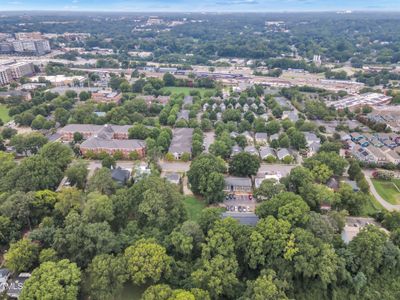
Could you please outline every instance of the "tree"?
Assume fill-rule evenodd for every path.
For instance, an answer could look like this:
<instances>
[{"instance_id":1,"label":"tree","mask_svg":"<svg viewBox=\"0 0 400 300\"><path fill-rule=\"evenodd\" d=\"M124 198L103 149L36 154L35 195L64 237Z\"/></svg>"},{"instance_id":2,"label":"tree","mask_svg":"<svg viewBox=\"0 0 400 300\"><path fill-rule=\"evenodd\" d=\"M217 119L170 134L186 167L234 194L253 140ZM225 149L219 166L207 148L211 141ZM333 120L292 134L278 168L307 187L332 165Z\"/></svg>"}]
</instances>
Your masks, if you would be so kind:
<instances>
[{"instance_id":1,"label":"tree","mask_svg":"<svg viewBox=\"0 0 400 300\"><path fill-rule=\"evenodd\" d=\"M348 244L348 249L351 254L349 258L350 259L349 264L351 270L354 274L361 272L367 276L371 276L377 272L378 270L382 268L385 261L386 250L388 245L388 235L374 225L368 225L367 227L363 228L355 238ZM398 254L400 251L398 248L397 250Z\"/></svg>"},{"instance_id":2,"label":"tree","mask_svg":"<svg viewBox=\"0 0 400 300\"><path fill-rule=\"evenodd\" d=\"M313 167L313 168L311 171L312 174L315 180L320 183L326 183L333 174L333 172L329 167L322 163Z\"/></svg>"},{"instance_id":3,"label":"tree","mask_svg":"<svg viewBox=\"0 0 400 300\"><path fill-rule=\"evenodd\" d=\"M83 215L87 218L89 222L101 222L106 221L111 222L114 218L113 209L113 205L111 199L107 195L103 195L96 192L91 192L87 197L86 203L83 210Z\"/></svg>"},{"instance_id":4,"label":"tree","mask_svg":"<svg viewBox=\"0 0 400 300\"><path fill-rule=\"evenodd\" d=\"M340 201L337 202L335 206L336 208L343 209L347 210L350 214L351 215L360 215L365 204L368 196L360 192L354 192L351 186L347 184L342 184L338 192L340 196Z\"/></svg>"},{"instance_id":5,"label":"tree","mask_svg":"<svg viewBox=\"0 0 400 300\"><path fill-rule=\"evenodd\" d=\"M115 235L111 230L110 226L107 222L99 223L87 223L76 211L71 211L66 218L64 224L66 225L62 228L58 228L55 233L53 246L56 250L60 257L68 257L79 265L85 267L97 255L110 253L117 250L117 243Z\"/></svg>"},{"instance_id":6,"label":"tree","mask_svg":"<svg viewBox=\"0 0 400 300\"><path fill-rule=\"evenodd\" d=\"M297 130L296 129L293 133L289 134L290 145L294 148L298 150L306 148L307 144L305 137L303 133Z\"/></svg>"},{"instance_id":7,"label":"tree","mask_svg":"<svg viewBox=\"0 0 400 300\"><path fill-rule=\"evenodd\" d=\"M251 233L249 241L246 251L246 260L250 268L254 269L278 266L279 265L291 260L296 251L293 241L293 237L290 232L291 228L291 225L288 221L277 219L272 216L265 217L267 218L262 218L257 224L255 230Z\"/></svg>"},{"instance_id":8,"label":"tree","mask_svg":"<svg viewBox=\"0 0 400 300\"><path fill-rule=\"evenodd\" d=\"M35 269L32 273L31 277L24 283L24 287L19 298L23 300L46 299L63 299L72 300L78 297L79 286L81 279L81 273L78 267L73 263L66 259L64 259L57 262L51 262L51 261L42 263L39 268Z\"/></svg>"},{"instance_id":9,"label":"tree","mask_svg":"<svg viewBox=\"0 0 400 300\"><path fill-rule=\"evenodd\" d=\"M28 156L28 154L36 154L42 146L46 144L47 142L47 138L45 137L40 133L36 132L31 132L33 133L25 134L19 134L12 137L10 143L13 147L14 146L17 153L22 153L26 156Z\"/></svg>"},{"instance_id":10,"label":"tree","mask_svg":"<svg viewBox=\"0 0 400 300\"><path fill-rule=\"evenodd\" d=\"M237 154L232 158L232 159L229 164L229 173L234 175L237 176L247 176L256 175L260 167L260 158L247 152L242 152Z\"/></svg>"},{"instance_id":11,"label":"tree","mask_svg":"<svg viewBox=\"0 0 400 300\"><path fill-rule=\"evenodd\" d=\"M124 255L127 261L127 270L134 284L156 283L170 276L172 259L166 254L166 250L165 248L150 240L140 240L133 245L127 248Z\"/></svg>"},{"instance_id":12,"label":"tree","mask_svg":"<svg viewBox=\"0 0 400 300\"><path fill-rule=\"evenodd\" d=\"M359 164L356 160L352 160L350 163L350 165L348 171L349 178L352 180L355 180L358 175L362 172L361 168Z\"/></svg>"},{"instance_id":13,"label":"tree","mask_svg":"<svg viewBox=\"0 0 400 300\"><path fill-rule=\"evenodd\" d=\"M78 161L74 161L72 165L70 165L66 171L66 175L72 186L76 185L78 188L82 189L85 187L86 183L86 179L88 175L88 163L82 160L76 160Z\"/></svg>"},{"instance_id":14,"label":"tree","mask_svg":"<svg viewBox=\"0 0 400 300\"><path fill-rule=\"evenodd\" d=\"M336 153L334 152L320 152L318 153L312 157L305 160L303 165L307 168L311 169L312 170L314 166L321 163L326 165L327 167L333 171L334 175L338 176L342 175L347 165L347 161Z\"/></svg>"},{"instance_id":15,"label":"tree","mask_svg":"<svg viewBox=\"0 0 400 300\"><path fill-rule=\"evenodd\" d=\"M169 73L166 73L163 75L163 79L165 86L175 86L175 76Z\"/></svg>"},{"instance_id":16,"label":"tree","mask_svg":"<svg viewBox=\"0 0 400 300\"><path fill-rule=\"evenodd\" d=\"M268 200L272 198L274 196L286 190L285 185L282 184L278 182L274 179L266 179L264 180L263 180L259 187L254 191L254 195L258 202L259 201Z\"/></svg>"},{"instance_id":17,"label":"tree","mask_svg":"<svg viewBox=\"0 0 400 300\"><path fill-rule=\"evenodd\" d=\"M179 224L186 219L186 214L181 195L175 186L158 177L151 176L141 180L133 186L129 191L129 197L136 200L133 207L132 205L132 212L137 218L142 226L147 226L151 228L156 228L162 231L170 232Z\"/></svg>"},{"instance_id":18,"label":"tree","mask_svg":"<svg viewBox=\"0 0 400 300\"><path fill-rule=\"evenodd\" d=\"M223 195L222 191L224 186L223 181L222 173L224 173L226 169L225 166L225 162L221 159L214 156L210 154L201 154L193 160L191 164L190 169L187 174L190 185L193 192L200 195L204 196L208 203L212 203L220 201L223 199Z\"/></svg>"},{"instance_id":19,"label":"tree","mask_svg":"<svg viewBox=\"0 0 400 300\"><path fill-rule=\"evenodd\" d=\"M31 191L33 190L54 189L57 187L63 176L62 170L52 161L40 155L34 155L34 156L26 158L14 168L8 172L6 178L3 179L7 190Z\"/></svg>"},{"instance_id":20,"label":"tree","mask_svg":"<svg viewBox=\"0 0 400 300\"><path fill-rule=\"evenodd\" d=\"M112 169L110 168L115 168L116 164L116 161L114 157L110 155L106 154L108 155L105 155L101 162L103 168Z\"/></svg>"},{"instance_id":21,"label":"tree","mask_svg":"<svg viewBox=\"0 0 400 300\"><path fill-rule=\"evenodd\" d=\"M94 258L88 267L86 272L88 279L88 292L91 299L102 300L115 299L119 297L123 289L123 284L127 281L128 277L125 260L123 257L119 256L116 257L112 255L103 254L95 257Z\"/></svg>"},{"instance_id":22,"label":"tree","mask_svg":"<svg viewBox=\"0 0 400 300\"><path fill-rule=\"evenodd\" d=\"M80 101L85 101L90 99L91 97L91 96L90 92L84 91L83 91L79 93L79 97Z\"/></svg>"},{"instance_id":23,"label":"tree","mask_svg":"<svg viewBox=\"0 0 400 300\"><path fill-rule=\"evenodd\" d=\"M16 273L30 271L36 263L38 258L39 246L28 239L24 238L14 243L11 243L10 247L7 253L4 255L6 267Z\"/></svg>"},{"instance_id":24,"label":"tree","mask_svg":"<svg viewBox=\"0 0 400 300\"><path fill-rule=\"evenodd\" d=\"M264 300L271 299L277 299L281 300L290 299L286 295L282 286L283 284L274 277L276 276L275 272L271 270L267 270L262 272L260 276L254 281L247 281L247 288L243 296L243 299Z\"/></svg>"},{"instance_id":25,"label":"tree","mask_svg":"<svg viewBox=\"0 0 400 300\"><path fill-rule=\"evenodd\" d=\"M111 176L111 171L107 168L102 167L94 172L93 176L89 179L88 186L88 190L92 192L93 191L97 191L104 194L109 195L110 195L114 192L115 188L115 184Z\"/></svg>"},{"instance_id":26,"label":"tree","mask_svg":"<svg viewBox=\"0 0 400 300\"><path fill-rule=\"evenodd\" d=\"M75 143L79 143L83 141L83 135L79 132L74 132L73 137L73 142Z\"/></svg>"},{"instance_id":27,"label":"tree","mask_svg":"<svg viewBox=\"0 0 400 300\"><path fill-rule=\"evenodd\" d=\"M68 146L63 144L59 142L50 142L45 145L40 149L39 154L41 156L49 161L56 166L62 170L64 170L72 160L72 154L73 156L72 150Z\"/></svg>"},{"instance_id":28,"label":"tree","mask_svg":"<svg viewBox=\"0 0 400 300\"><path fill-rule=\"evenodd\" d=\"M75 210L75 211L79 212L83 209L84 197L82 192L75 188L69 187L63 187L57 194L57 201L55 205L55 210L63 216L67 216L71 210Z\"/></svg>"},{"instance_id":29,"label":"tree","mask_svg":"<svg viewBox=\"0 0 400 300\"><path fill-rule=\"evenodd\" d=\"M305 224L308 218L307 212L308 213L310 209L306 202L298 195L291 192L283 192L273 197L271 200L262 202L256 209L256 214L261 218L267 217L269 215L289 221L292 225Z\"/></svg>"},{"instance_id":30,"label":"tree","mask_svg":"<svg viewBox=\"0 0 400 300\"><path fill-rule=\"evenodd\" d=\"M45 262L52 261L54 262L58 260L57 257L57 253L54 249L50 248L46 248L46 249L41 250L39 256L39 263L41 264Z\"/></svg>"}]
</instances>

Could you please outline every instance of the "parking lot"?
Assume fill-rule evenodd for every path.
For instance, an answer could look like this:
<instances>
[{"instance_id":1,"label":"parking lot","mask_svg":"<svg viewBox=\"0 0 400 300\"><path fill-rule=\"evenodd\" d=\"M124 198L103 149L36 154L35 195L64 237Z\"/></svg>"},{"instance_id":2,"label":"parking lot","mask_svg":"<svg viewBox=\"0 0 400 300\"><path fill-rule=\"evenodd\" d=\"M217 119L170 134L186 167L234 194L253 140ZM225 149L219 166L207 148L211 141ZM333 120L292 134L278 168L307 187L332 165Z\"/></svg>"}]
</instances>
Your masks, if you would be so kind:
<instances>
[{"instance_id":1,"label":"parking lot","mask_svg":"<svg viewBox=\"0 0 400 300\"><path fill-rule=\"evenodd\" d=\"M223 204L223 206L228 210L226 211L237 212L255 212L256 202L252 196L253 195L245 194L228 194Z\"/></svg>"}]
</instances>

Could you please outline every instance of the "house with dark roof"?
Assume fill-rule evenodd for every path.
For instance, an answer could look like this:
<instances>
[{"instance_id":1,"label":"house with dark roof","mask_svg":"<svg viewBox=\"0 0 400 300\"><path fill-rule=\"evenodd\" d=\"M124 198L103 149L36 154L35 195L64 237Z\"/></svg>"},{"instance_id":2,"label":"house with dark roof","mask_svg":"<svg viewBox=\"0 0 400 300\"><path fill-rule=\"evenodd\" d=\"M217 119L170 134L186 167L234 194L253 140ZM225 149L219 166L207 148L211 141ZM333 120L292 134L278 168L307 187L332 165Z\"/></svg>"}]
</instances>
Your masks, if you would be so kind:
<instances>
[{"instance_id":1,"label":"house with dark roof","mask_svg":"<svg viewBox=\"0 0 400 300\"><path fill-rule=\"evenodd\" d=\"M256 133L255 134L255 140L257 144L261 144L264 145L268 143L268 134L263 132L258 132Z\"/></svg>"},{"instance_id":2,"label":"house with dark roof","mask_svg":"<svg viewBox=\"0 0 400 300\"><path fill-rule=\"evenodd\" d=\"M111 175L112 179L120 185L125 185L128 181L131 175L129 170L126 170L119 167L116 168L111 170Z\"/></svg>"},{"instance_id":3,"label":"house with dark roof","mask_svg":"<svg viewBox=\"0 0 400 300\"><path fill-rule=\"evenodd\" d=\"M181 120L182 119L186 121L189 121L189 113L191 113L187 110L183 110L179 112L177 117L177 121Z\"/></svg>"},{"instance_id":4,"label":"house with dark roof","mask_svg":"<svg viewBox=\"0 0 400 300\"><path fill-rule=\"evenodd\" d=\"M186 106L192 105L193 103L193 97L191 96L185 96L183 101L183 105Z\"/></svg>"},{"instance_id":5,"label":"house with dark roof","mask_svg":"<svg viewBox=\"0 0 400 300\"><path fill-rule=\"evenodd\" d=\"M292 157L292 156L289 151L289 150L285 148L282 148L278 150L276 154L279 160L283 160L285 158L289 156Z\"/></svg>"},{"instance_id":6,"label":"house with dark roof","mask_svg":"<svg viewBox=\"0 0 400 300\"><path fill-rule=\"evenodd\" d=\"M267 146L263 146L262 148L261 146L259 150L261 159L264 160L268 159L269 157L276 158L276 156L275 152L273 148Z\"/></svg>"},{"instance_id":7,"label":"house with dark roof","mask_svg":"<svg viewBox=\"0 0 400 300\"><path fill-rule=\"evenodd\" d=\"M178 173L172 172L168 172L161 176L164 178L169 182L173 184L179 185L181 181L181 175Z\"/></svg>"}]
</instances>

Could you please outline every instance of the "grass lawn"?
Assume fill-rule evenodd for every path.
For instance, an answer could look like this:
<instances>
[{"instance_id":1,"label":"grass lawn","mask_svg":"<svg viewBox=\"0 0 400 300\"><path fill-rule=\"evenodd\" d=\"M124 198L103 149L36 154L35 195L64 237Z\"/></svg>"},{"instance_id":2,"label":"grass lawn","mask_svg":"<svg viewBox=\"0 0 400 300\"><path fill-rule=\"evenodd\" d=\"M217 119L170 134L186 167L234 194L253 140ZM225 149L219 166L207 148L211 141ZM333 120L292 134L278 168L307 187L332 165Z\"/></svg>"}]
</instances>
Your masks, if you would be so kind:
<instances>
[{"instance_id":1,"label":"grass lawn","mask_svg":"<svg viewBox=\"0 0 400 300\"><path fill-rule=\"evenodd\" d=\"M0 119L5 123L11 120L11 118L8 114L9 109L4 104L0 104Z\"/></svg>"},{"instance_id":2,"label":"grass lawn","mask_svg":"<svg viewBox=\"0 0 400 300\"><path fill-rule=\"evenodd\" d=\"M385 208L373 197L375 196L370 195L367 199L366 205L364 207L362 214L364 216L371 216L380 211L385 211Z\"/></svg>"},{"instance_id":3,"label":"grass lawn","mask_svg":"<svg viewBox=\"0 0 400 300\"><path fill-rule=\"evenodd\" d=\"M164 87L163 90L171 91L172 94L177 94L184 93L185 96L189 95L190 91L192 90L196 90L200 91L201 95L203 96L206 91L216 91L213 89L199 88L181 87Z\"/></svg>"},{"instance_id":4,"label":"grass lawn","mask_svg":"<svg viewBox=\"0 0 400 300\"><path fill-rule=\"evenodd\" d=\"M375 179L371 179L375 188L380 196L385 199L385 200L391 204L396 205L400 204L400 193L396 186L400 189L400 180L398 179L393 179L390 181L379 180Z\"/></svg>"},{"instance_id":5,"label":"grass lawn","mask_svg":"<svg viewBox=\"0 0 400 300\"><path fill-rule=\"evenodd\" d=\"M188 214L189 220L197 221L203 208L207 207L206 206L205 203L199 200L194 197L188 196L190 197L185 197L184 201L184 205Z\"/></svg>"}]
</instances>

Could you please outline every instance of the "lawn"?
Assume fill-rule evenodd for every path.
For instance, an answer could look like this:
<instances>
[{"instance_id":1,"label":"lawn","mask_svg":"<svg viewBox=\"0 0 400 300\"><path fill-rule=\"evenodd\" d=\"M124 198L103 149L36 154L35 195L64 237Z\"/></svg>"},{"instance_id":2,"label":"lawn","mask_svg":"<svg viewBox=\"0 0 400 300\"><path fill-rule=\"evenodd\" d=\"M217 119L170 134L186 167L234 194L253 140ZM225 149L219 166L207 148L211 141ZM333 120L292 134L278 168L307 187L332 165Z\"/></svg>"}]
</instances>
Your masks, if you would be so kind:
<instances>
[{"instance_id":1,"label":"lawn","mask_svg":"<svg viewBox=\"0 0 400 300\"><path fill-rule=\"evenodd\" d=\"M11 120L11 118L8 114L9 109L4 104L0 104L0 119L5 123Z\"/></svg>"},{"instance_id":2,"label":"lawn","mask_svg":"<svg viewBox=\"0 0 400 300\"><path fill-rule=\"evenodd\" d=\"M190 197L185 197L184 201L184 205L188 214L189 219L195 221L197 221L203 208L207 207L206 206L205 203L199 200L194 197L192 197L188 196Z\"/></svg>"},{"instance_id":3,"label":"lawn","mask_svg":"<svg viewBox=\"0 0 400 300\"><path fill-rule=\"evenodd\" d=\"M390 181L379 180L375 179L371 179L375 188L379 195L387 201L387 202L391 204L396 205L400 204L400 193L398 189L396 188L400 188L400 180L398 179L393 179Z\"/></svg>"},{"instance_id":4,"label":"lawn","mask_svg":"<svg viewBox=\"0 0 400 300\"><path fill-rule=\"evenodd\" d=\"M191 90L196 90L200 91L201 95L203 96L206 91L216 91L213 89L199 88L181 87L164 87L163 90L171 91L172 94L178 94L182 93L186 96L189 95Z\"/></svg>"},{"instance_id":5,"label":"lawn","mask_svg":"<svg viewBox=\"0 0 400 300\"><path fill-rule=\"evenodd\" d=\"M367 201L363 209L362 215L365 216L373 216L375 213L385 211L385 208L373 197L375 196L370 195L367 199Z\"/></svg>"}]
</instances>

